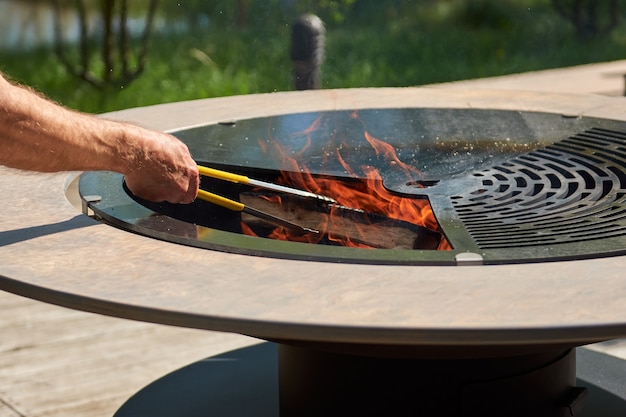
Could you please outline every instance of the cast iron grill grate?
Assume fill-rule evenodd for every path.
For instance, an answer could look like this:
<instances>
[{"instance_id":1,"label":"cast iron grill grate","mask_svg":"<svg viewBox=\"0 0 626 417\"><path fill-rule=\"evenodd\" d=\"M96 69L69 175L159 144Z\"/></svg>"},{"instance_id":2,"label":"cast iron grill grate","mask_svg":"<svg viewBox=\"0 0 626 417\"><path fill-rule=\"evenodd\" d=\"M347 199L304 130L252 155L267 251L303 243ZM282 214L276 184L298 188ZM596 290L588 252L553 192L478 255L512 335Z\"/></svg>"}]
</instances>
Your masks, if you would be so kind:
<instances>
[{"instance_id":1,"label":"cast iron grill grate","mask_svg":"<svg viewBox=\"0 0 626 417\"><path fill-rule=\"evenodd\" d=\"M626 132L594 128L542 148L526 153L499 165L472 175L482 180L482 186L467 193L451 197L457 215L480 249L500 249L545 246L583 242L626 236Z\"/></svg>"}]
</instances>

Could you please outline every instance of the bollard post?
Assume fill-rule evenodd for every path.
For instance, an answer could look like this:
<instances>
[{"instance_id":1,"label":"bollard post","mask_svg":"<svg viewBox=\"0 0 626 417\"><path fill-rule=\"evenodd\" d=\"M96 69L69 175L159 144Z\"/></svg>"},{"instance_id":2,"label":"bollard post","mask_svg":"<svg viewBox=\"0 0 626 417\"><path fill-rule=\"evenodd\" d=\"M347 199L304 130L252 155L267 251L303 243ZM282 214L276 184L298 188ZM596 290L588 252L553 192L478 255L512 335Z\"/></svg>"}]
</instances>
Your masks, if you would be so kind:
<instances>
[{"instance_id":1,"label":"bollard post","mask_svg":"<svg viewBox=\"0 0 626 417\"><path fill-rule=\"evenodd\" d=\"M309 14L298 17L293 24L291 35L291 56L295 85L296 90L321 89L320 70L324 55L325 28L321 19L315 15Z\"/></svg>"}]
</instances>

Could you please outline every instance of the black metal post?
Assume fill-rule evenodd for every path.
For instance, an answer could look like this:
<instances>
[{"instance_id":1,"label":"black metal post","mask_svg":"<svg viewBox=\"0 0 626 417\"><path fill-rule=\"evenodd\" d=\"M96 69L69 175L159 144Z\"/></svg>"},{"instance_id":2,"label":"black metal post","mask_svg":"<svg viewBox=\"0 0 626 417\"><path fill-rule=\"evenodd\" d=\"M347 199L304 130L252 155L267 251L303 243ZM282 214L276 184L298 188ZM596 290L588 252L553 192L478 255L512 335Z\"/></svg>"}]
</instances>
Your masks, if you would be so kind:
<instances>
[{"instance_id":1,"label":"black metal post","mask_svg":"<svg viewBox=\"0 0 626 417\"><path fill-rule=\"evenodd\" d=\"M314 15L309 14L298 17L293 24L291 35L291 57L295 82L295 88L298 90L317 89L321 88L320 74L320 70L324 55L325 28L321 19Z\"/></svg>"}]
</instances>

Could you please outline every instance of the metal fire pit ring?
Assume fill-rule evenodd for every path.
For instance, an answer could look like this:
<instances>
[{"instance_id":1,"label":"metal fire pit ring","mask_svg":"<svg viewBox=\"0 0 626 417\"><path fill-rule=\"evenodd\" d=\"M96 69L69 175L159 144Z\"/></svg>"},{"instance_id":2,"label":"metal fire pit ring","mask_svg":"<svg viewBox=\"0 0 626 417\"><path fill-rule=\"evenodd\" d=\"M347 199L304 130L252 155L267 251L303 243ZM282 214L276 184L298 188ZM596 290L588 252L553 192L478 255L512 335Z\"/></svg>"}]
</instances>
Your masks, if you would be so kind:
<instances>
[{"instance_id":1,"label":"metal fire pit ring","mask_svg":"<svg viewBox=\"0 0 626 417\"><path fill-rule=\"evenodd\" d=\"M623 257L509 265L438 267L434 266L362 265L301 261L245 256L182 246L125 232L83 216L67 199L64 193L77 174L33 175L3 169L0 181L3 216L0 234L0 288L54 304L120 317L187 327L240 333L260 338L310 346L382 347L407 347L414 356L432 357L443 350L446 355L492 356L500 349L507 354L549 351L626 336L626 281L623 277ZM626 121L623 98L518 92L405 88L401 89L363 89L284 93L203 100L108 113L107 117L137 122L153 128L172 131L201 125L294 112L364 108L407 108L414 107L519 110Z\"/></svg>"}]
</instances>

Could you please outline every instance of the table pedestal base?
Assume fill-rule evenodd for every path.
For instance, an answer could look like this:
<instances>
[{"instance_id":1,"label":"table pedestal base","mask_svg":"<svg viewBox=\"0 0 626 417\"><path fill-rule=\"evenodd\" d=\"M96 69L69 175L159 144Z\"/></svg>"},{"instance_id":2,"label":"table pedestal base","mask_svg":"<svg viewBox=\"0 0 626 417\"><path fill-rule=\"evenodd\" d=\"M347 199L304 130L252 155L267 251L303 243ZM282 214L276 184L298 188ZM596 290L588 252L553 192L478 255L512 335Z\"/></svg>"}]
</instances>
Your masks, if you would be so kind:
<instances>
[{"instance_id":1,"label":"table pedestal base","mask_svg":"<svg viewBox=\"0 0 626 417\"><path fill-rule=\"evenodd\" d=\"M365 417L394 416L423 416L450 417L468 416L487 417L558 417L569 415L570 408L575 414L581 407L584 390L576 387L576 356L574 350L556 351L529 355L495 358L465 359L394 359L341 354L279 344L280 417L343 417L350 415Z\"/></svg>"},{"instance_id":2,"label":"table pedestal base","mask_svg":"<svg viewBox=\"0 0 626 417\"><path fill-rule=\"evenodd\" d=\"M278 346L269 342L240 349L194 363L170 374L149 385L127 401L117 412L114 417L137 417L141 416L162 417L204 417L209 416L232 417L289 417L288 413L297 412L306 413L309 406L322 410L311 394L299 394L306 402L292 405L299 410L293 411L286 409L285 399L279 400ZM577 351L579 373L578 378L572 385L589 389L588 403L580 412L572 414L564 408L562 416L591 417L617 417L626 415L626 389L623 384L626 373L626 361L579 347ZM445 395L429 398L420 391L425 384L420 383L420 388L413 390L401 388L401 395L406 397L405 404L414 404L407 413L393 410L379 415L406 415L436 417L444 415L423 405L439 401L442 410L448 408ZM469 392L474 405L489 408L489 404L475 404L490 401L505 404L500 415L523 415L517 411L522 405L518 402L509 403L510 399L518 396L507 392L506 377L503 388L497 395L503 395L504 401L499 398L484 396L481 390ZM569 353L547 366L571 368L574 353ZM305 350L281 353L281 362L294 360L299 355L312 353ZM326 398L318 398L320 403L330 409L330 416L333 412L333 402ZM419 369L408 367L415 381L422 379ZM380 402L381 398L360 398L368 404ZM289 395L291 388L284 387L287 381L282 380L282 395ZM346 403L343 397L334 406L343 407ZM346 364L346 370L359 363ZM353 410L348 415L362 415ZM284 409L280 412L280 400ZM538 372L546 371L544 366ZM429 374L436 379L436 373ZM337 383L327 381L331 386ZM533 417L539 414L525 414ZM456 414L457 417L469 414ZM286 372L282 369L281 376Z\"/></svg>"}]
</instances>

